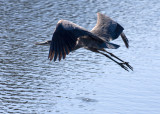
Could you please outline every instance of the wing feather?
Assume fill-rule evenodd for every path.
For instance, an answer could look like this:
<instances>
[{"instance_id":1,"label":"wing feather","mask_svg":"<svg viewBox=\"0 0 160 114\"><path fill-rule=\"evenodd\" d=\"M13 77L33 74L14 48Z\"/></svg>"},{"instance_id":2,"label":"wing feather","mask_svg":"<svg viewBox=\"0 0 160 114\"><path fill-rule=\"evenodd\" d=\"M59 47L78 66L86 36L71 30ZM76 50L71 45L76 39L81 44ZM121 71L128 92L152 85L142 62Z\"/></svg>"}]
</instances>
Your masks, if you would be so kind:
<instances>
[{"instance_id":1,"label":"wing feather","mask_svg":"<svg viewBox=\"0 0 160 114\"><path fill-rule=\"evenodd\" d=\"M57 49L58 54L57 54L59 58L59 62L61 59L61 41L60 43L61 39L59 39L61 38L57 39L57 44L58 42Z\"/></svg>"},{"instance_id":2,"label":"wing feather","mask_svg":"<svg viewBox=\"0 0 160 114\"><path fill-rule=\"evenodd\" d=\"M54 61L56 61L57 57L57 46L58 48L57 43L57 39L54 43L54 52L55 50L54 57ZM51 60L52 60L52 59L51 58Z\"/></svg>"},{"instance_id":3,"label":"wing feather","mask_svg":"<svg viewBox=\"0 0 160 114\"><path fill-rule=\"evenodd\" d=\"M97 22L96 26L90 31L100 37L102 37L104 40L109 41L117 39L119 36L119 35L123 36L125 35L121 35L123 30L125 29L118 23L111 19L111 18L100 13L97 13ZM125 37L126 38L122 37L123 40L127 48L128 44L128 39Z\"/></svg>"},{"instance_id":4,"label":"wing feather","mask_svg":"<svg viewBox=\"0 0 160 114\"><path fill-rule=\"evenodd\" d=\"M116 39L121 34L124 29L121 25L111 19L111 18L100 13L97 13L97 22L96 26L90 31L93 33L104 38L104 39L108 41Z\"/></svg>"},{"instance_id":5,"label":"wing feather","mask_svg":"<svg viewBox=\"0 0 160 114\"><path fill-rule=\"evenodd\" d=\"M106 42L104 40L90 32L79 26L71 22L64 20L60 20L57 24L57 25L52 37L52 41L50 45L49 56L47 57L51 60L52 60L54 55L54 60L55 62L57 58L59 55L59 61L60 61L62 56L63 56L63 60L66 56L66 54L68 55L74 48L76 46L76 42L78 37L86 36L90 36L92 38L102 42Z\"/></svg>"},{"instance_id":6,"label":"wing feather","mask_svg":"<svg viewBox=\"0 0 160 114\"><path fill-rule=\"evenodd\" d=\"M61 53L63 57L64 60L65 56L63 43L63 40L60 41L61 45L60 49L61 47Z\"/></svg>"},{"instance_id":7,"label":"wing feather","mask_svg":"<svg viewBox=\"0 0 160 114\"><path fill-rule=\"evenodd\" d=\"M129 48L129 42L125 34L124 33L123 31L121 34L122 39L124 42L126 47Z\"/></svg>"}]
</instances>

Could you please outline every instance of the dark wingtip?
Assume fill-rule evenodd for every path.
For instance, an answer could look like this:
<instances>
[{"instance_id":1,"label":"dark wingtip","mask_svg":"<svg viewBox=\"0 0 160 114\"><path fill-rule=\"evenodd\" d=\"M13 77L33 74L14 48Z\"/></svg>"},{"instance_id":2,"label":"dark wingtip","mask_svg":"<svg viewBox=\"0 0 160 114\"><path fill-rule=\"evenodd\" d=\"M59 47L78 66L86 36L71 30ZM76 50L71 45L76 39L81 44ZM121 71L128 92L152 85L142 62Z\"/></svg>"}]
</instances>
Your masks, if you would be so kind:
<instances>
[{"instance_id":1,"label":"dark wingtip","mask_svg":"<svg viewBox=\"0 0 160 114\"><path fill-rule=\"evenodd\" d=\"M54 56L54 50L52 53L50 50L48 58L51 62Z\"/></svg>"},{"instance_id":2,"label":"dark wingtip","mask_svg":"<svg viewBox=\"0 0 160 114\"><path fill-rule=\"evenodd\" d=\"M126 47L129 48L129 42L127 38L123 32L121 34L122 39L125 44Z\"/></svg>"}]
</instances>

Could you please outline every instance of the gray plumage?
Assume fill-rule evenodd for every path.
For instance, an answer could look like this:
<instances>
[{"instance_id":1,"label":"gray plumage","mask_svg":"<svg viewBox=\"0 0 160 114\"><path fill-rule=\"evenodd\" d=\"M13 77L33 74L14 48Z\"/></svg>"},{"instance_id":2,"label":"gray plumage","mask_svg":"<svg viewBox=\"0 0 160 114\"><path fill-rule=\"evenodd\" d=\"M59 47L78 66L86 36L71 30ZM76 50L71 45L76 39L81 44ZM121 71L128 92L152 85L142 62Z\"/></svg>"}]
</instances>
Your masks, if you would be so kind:
<instances>
[{"instance_id":1,"label":"gray plumage","mask_svg":"<svg viewBox=\"0 0 160 114\"><path fill-rule=\"evenodd\" d=\"M94 52L100 53L104 55L112 60L108 55L104 54L101 52L99 51L103 51L108 53L112 56L114 57L113 54L110 53L103 49L105 48L112 49L116 49L120 46L109 42L119 37L121 35L122 38L127 48L129 47L128 40L124 33L122 32L124 29L121 25L114 21L110 18L100 13L97 13L97 23L95 27L90 31L87 30L82 27L75 24L69 21L65 20L61 20L57 23L56 28L54 32L52 37L52 41L49 41L41 43L36 43L40 45L46 44L50 44L49 56L48 57L51 61L54 57L54 61L56 61L58 57L59 61L60 61L63 56L63 59L65 59L66 55L68 55L71 51L76 50L82 47L83 47ZM118 64L123 68L126 70L128 70L126 66L124 66L124 64L128 66L131 70L133 68L126 62L123 61L123 64L116 62ZM122 61L122 60L115 56L118 60ZM114 60L113 60L114 62L116 61Z\"/></svg>"}]
</instances>

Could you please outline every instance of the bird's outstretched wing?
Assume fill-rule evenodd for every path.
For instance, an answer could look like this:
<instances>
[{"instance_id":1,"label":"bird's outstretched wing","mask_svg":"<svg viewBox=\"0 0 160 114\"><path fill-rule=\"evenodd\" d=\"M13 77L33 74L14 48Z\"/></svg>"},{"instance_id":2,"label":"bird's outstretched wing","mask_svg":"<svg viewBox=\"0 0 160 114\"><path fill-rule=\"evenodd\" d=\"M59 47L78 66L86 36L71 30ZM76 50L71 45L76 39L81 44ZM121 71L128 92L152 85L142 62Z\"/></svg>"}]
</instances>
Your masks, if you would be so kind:
<instances>
[{"instance_id":1,"label":"bird's outstretched wing","mask_svg":"<svg viewBox=\"0 0 160 114\"><path fill-rule=\"evenodd\" d=\"M128 44L128 40L127 38L122 31L125 29L121 26L121 25L114 21L110 18L109 17L104 15L100 13L97 13L97 23L95 27L91 30L91 32L100 37L101 37L107 41L110 41L115 39L119 37L120 34L122 34L121 36L127 48L129 46Z\"/></svg>"},{"instance_id":2,"label":"bird's outstretched wing","mask_svg":"<svg viewBox=\"0 0 160 114\"><path fill-rule=\"evenodd\" d=\"M52 41L50 45L49 56L47 57L51 60L52 60L54 56L54 60L55 62L58 56L59 58L59 62L63 56L63 60L65 58L66 54L69 54L74 48L76 44L77 38L80 37L84 36L88 36L97 40L100 41L104 42L104 40L98 37L90 32L79 26L73 23L66 20L60 20L57 24L57 25L52 37Z\"/></svg>"}]
</instances>

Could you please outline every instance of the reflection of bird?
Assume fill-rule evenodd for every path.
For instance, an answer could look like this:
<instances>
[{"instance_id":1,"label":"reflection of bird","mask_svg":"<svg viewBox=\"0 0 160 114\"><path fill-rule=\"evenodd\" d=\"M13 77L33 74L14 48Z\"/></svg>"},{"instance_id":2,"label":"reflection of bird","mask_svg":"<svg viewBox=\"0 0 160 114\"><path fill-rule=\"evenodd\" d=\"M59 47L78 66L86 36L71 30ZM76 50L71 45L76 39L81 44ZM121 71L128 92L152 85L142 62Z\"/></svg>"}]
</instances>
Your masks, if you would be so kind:
<instances>
[{"instance_id":1,"label":"reflection of bird","mask_svg":"<svg viewBox=\"0 0 160 114\"><path fill-rule=\"evenodd\" d=\"M99 53L104 55L119 65L123 68L128 71L128 67L129 68L132 70L134 69L127 63L129 62L125 62L117 57L111 53L105 50L104 48L112 49L116 49L120 46L115 44L108 42L115 39L119 37L120 34L127 48L129 47L128 40L125 35L122 31L124 30L123 27L116 22L114 21L110 18L100 13L97 13L98 17L96 26L89 32L89 31L69 21L65 20L60 20L57 24L56 28L53 34L52 40L41 42L35 43L38 45L50 45L49 55L48 57L51 61L54 57L54 60L55 62L58 56L60 62L62 56L64 60L66 56L67 53L67 55L72 51L73 51L82 47L91 51ZM112 58L115 58L122 62L123 63L120 63L114 59ZM102 52L106 52L107 53L102 53Z\"/></svg>"}]
</instances>

